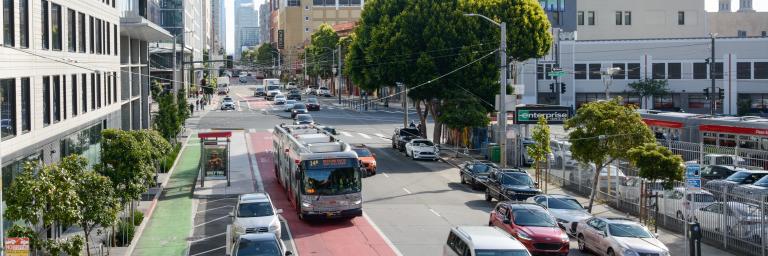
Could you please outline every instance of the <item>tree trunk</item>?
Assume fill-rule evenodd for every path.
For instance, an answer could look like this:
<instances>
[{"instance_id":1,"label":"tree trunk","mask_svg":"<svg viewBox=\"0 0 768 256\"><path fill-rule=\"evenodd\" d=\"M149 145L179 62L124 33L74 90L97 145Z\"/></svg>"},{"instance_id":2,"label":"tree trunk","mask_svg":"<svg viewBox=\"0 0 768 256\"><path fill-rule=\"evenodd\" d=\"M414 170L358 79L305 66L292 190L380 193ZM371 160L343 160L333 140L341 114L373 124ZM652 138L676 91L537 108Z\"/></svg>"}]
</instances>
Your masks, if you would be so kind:
<instances>
[{"instance_id":1,"label":"tree trunk","mask_svg":"<svg viewBox=\"0 0 768 256\"><path fill-rule=\"evenodd\" d=\"M442 138L442 128L443 124L439 121L439 115L437 115L440 109L440 104L438 100L433 100L426 104L431 104L431 107L429 107L429 111L433 117L435 121L435 124L433 130L433 141L436 143L440 143L440 142Z\"/></svg>"},{"instance_id":2,"label":"tree trunk","mask_svg":"<svg viewBox=\"0 0 768 256\"><path fill-rule=\"evenodd\" d=\"M90 251L89 240L90 231L86 222L83 222L82 224L83 230L85 237L85 244L87 256L89 256L91 255Z\"/></svg>"},{"instance_id":3,"label":"tree trunk","mask_svg":"<svg viewBox=\"0 0 768 256\"><path fill-rule=\"evenodd\" d=\"M598 193L597 189L598 183L598 178L599 180L601 170L604 168L603 163L595 163L596 169L593 178L592 188L589 200L588 208L588 212L592 214L593 204L597 193Z\"/></svg>"}]
</instances>

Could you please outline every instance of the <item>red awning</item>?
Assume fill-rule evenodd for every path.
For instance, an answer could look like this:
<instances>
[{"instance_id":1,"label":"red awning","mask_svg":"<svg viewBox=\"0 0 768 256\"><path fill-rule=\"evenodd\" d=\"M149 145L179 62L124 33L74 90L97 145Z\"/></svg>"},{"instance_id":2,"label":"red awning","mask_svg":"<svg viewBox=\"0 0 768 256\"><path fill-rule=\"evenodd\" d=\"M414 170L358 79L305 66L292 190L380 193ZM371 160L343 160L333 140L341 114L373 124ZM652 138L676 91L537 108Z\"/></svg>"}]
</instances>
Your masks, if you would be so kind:
<instances>
[{"instance_id":1,"label":"red awning","mask_svg":"<svg viewBox=\"0 0 768 256\"><path fill-rule=\"evenodd\" d=\"M762 136L768 136L768 129L751 128L745 127L724 126L720 125L701 125L699 128L700 131L705 132L718 132L723 133L742 134Z\"/></svg>"},{"instance_id":2,"label":"red awning","mask_svg":"<svg viewBox=\"0 0 768 256\"><path fill-rule=\"evenodd\" d=\"M227 138L231 137L232 133L231 131L222 131L220 132L214 132L200 133L199 132L198 137L202 139L211 138Z\"/></svg>"},{"instance_id":3,"label":"red awning","mask_svg":"<svg viewBox=\"0 0 768 256\"><path fill-rule=\"evenodd\" d=\"M651 119L643 119L643 123L644 122L649 126L653 126L671 128L681 128L683 127L683 123L668 121L659 120Z\"/></svg>"}]
</instances>

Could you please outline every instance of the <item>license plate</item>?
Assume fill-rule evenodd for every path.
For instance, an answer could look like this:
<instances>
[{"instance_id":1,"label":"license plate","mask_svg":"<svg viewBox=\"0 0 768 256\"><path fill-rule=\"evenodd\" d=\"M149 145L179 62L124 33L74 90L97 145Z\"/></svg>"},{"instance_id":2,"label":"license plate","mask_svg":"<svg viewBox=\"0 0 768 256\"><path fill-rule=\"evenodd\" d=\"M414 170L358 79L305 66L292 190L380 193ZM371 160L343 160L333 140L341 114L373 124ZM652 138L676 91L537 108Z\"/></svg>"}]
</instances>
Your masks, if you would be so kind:
<instances>
[{"instance_id":1,"label":"license plate","mask_svg":"<svg viewBox=\"0 0 768 256\"><path fill-rule=\"evenodd\" d=\"M336 215L339 213L335 212L326 212L325 214L327 217L331 217Z\"/></svg>"}]
</instances>

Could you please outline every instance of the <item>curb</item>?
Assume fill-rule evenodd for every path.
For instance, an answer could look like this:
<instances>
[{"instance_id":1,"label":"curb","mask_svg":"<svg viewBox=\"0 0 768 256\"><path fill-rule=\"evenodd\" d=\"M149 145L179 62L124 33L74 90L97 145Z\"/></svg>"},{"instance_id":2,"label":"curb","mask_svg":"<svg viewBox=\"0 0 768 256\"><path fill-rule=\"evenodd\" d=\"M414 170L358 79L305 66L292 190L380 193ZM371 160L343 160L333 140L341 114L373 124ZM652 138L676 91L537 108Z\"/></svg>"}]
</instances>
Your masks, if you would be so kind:
<instances>
[{"instance_id":1,"label":"curb","mask_svg":"<svg viewBox=\"0 0 768 256\"><path fill-rule=\"evenodd\" d=\"M137 228L133 238L131 241L129 246L124 255L129 256L133 254L135 247L139 240L156 207L158 201L163 192L168 181L169 180L181 159L181 154L187 147L189 139L185 139L183 144L181 149L180 149L179 153L165 179L161 183L161 191L155 195L150 206L141 223Z\"/></svg>"}]
</instances>

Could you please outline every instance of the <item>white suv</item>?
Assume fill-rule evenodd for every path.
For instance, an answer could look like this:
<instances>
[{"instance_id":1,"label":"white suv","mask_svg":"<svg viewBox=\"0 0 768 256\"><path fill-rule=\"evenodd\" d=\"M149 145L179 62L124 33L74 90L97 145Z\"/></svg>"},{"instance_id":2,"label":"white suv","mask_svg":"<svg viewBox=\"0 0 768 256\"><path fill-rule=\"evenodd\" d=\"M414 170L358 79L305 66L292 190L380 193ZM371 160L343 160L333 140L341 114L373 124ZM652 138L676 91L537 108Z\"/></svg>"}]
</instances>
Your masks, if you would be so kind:
<instances>
[{"instance_id":1,"label":"white suv","mask_svg":"<svg viewBox=\"0 0 768 256\"><path fill-rule=\"evenodd\" d=\"M466 256L489 255L502 255L527 256L531 255L523 244L511 237L506 233L494 227L482 226L459 226L451 229L446 243L443 247L443 256Z\"/></svg>"},{"instance_id":2,"label":"white suv","mask_svg":"<svg viewBox=\"0 0 768 256\"><path fill-rule=\"evenodd\" d=\"M252 193L250 194L244 194L239 196L237 204L234 210L230 215L233 219L233 233L232 238L235 239L240 235L252 233L264 233L269 232L274 233L279 239L281 236L281 224L277 214L283 213L281 209L276 209L273 204L268 194L264 193Z\"/></svg>"}]
</instances>

